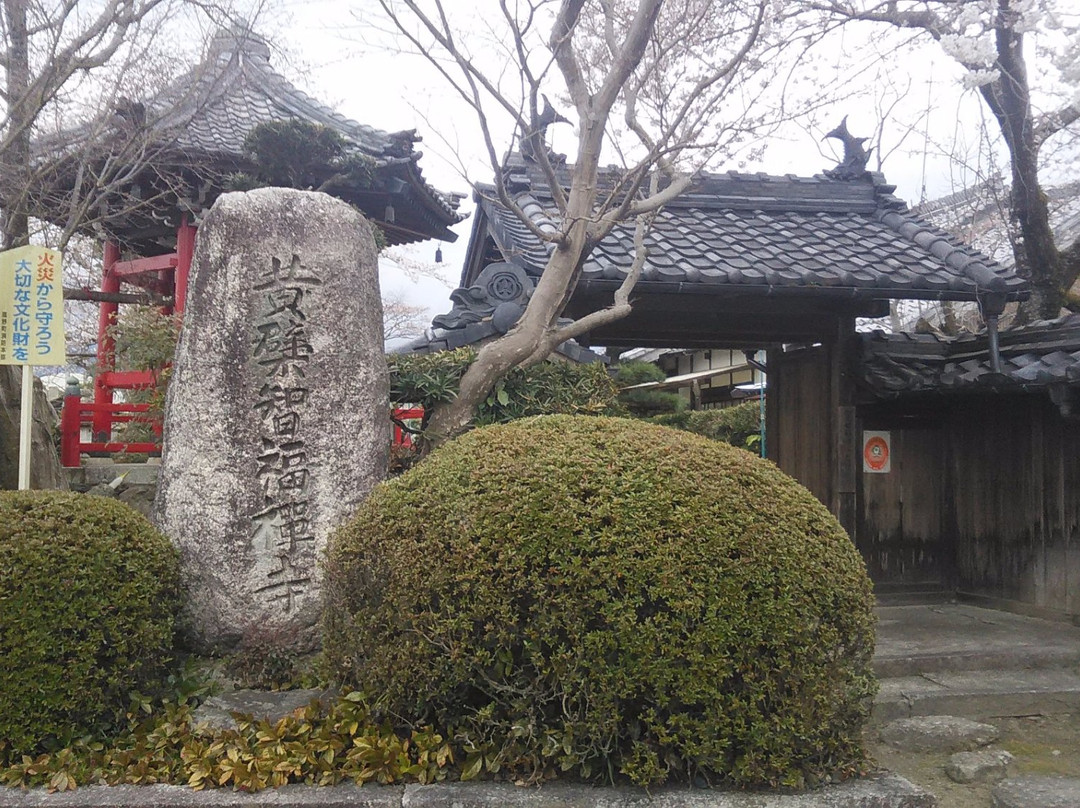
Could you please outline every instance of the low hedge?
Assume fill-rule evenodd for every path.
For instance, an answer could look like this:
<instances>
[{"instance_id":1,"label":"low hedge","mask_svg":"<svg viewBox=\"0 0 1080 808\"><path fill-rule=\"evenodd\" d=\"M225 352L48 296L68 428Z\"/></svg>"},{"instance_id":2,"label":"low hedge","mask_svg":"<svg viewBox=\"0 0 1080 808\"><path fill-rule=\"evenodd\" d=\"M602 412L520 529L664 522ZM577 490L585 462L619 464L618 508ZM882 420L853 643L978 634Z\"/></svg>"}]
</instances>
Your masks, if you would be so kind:
<instances>
[{"instance_id":1,"label":"low hedge","mask_svg":"<svg viewBox=\"0 0 1080 808\"><path fill-rule=\"evenodd\" d=\"M621 414L622 410L618 402L618 388L603 362L581 364L552 360L523 368L514 368L500 381L488 399L480 405L474 423L478 425L507 422L518 418L546 414L607 415ZM462 377L477 355L471 347L431 354L393 354L387 357L391 384L390 398L395 405L412 404L428 409L455 396Z\"/></svg>"},{"instance_id":2,"label":"low hedge","mask_svg":"<svg viewBox=\"0 0 1080 808\"><path fill-rule=\"evenodd\" d=\"M0 761L66 744L76 737L108 730L122 716L132 691L159 683L172 647L174 618L179 605L178 554L142 515L118 501L66 492L0 492Z\"/></svg>"},{"instance_id":3,"label":"low hedge","mask_svg":"<svg viewBox=\"0 0 1080 808\"><path fill-rule=\"evenodd\" d=\"M760 434L761 420L761 402L755 400L724 408L681 412L656 416L652 420L656 423L681 429L715 440L721 441L743 448L747 448L749 439Z\"/></svg>"},{"instance_id":4,"label":"low hedge","mask_svg":"<svg viewBox=\"0 0 1080 808\"><path fill-rule=\"evenodd\" d=\"M464 776L491 775L538 780L562 770L586 778L611 779L620 773L641 784L701 776L742 786L801 785L856 772L864 763L860 734L875 688L870 665L873 648L873 599L863 563L840 525L812 495L769 463L727 445L640 421L553 416L475 430L442 447L403 476L381 485L332 540L326 563L325 656L342 682L366 689L379 712L404 726L433 726L465 750Z\"/></svg>"}]
</instances>

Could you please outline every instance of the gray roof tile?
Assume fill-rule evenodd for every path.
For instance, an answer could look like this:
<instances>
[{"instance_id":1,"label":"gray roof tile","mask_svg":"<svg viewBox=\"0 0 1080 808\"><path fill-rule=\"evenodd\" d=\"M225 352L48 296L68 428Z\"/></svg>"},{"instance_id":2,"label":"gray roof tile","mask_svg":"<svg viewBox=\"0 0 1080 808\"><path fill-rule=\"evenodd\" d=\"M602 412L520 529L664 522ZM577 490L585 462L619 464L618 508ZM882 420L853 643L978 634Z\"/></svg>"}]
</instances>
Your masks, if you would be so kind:
<instances>
[{"instance_id":1,"label":"gray roof tile","mask_svg":"<svg viewBox=\"0 0 1080 808\"><path fill-rule=\"evenodd\" d=\"M1000 332L1001 373L993 373L986 334L948 338L925 334L886 334L878 331L861 335L862 340L859 373L862 384L878 396L886 397L915 392L944 392L978 389L1022 391L1054 384L1080 384L1080 314Z\"/></svg>"},{"instance_id":2,"label":"gray roof tile","mask_svg":"<svg viewBox=\"0 0 1080 808\"><path fill-rule=\"evenodd\" d=\"M353 121L306 95L271 67L269 45L250 32L222 31L215 36L202 63L151 98L139 99L145 111L145 130L164 147L163 158L171 168L174 163L207 168L206 176L220 178L215 172L228 173L244 167L247 162L243 147L247 134L259 124L296 118L329 127L341 134L350 147L374 159L378 176L405 181L409 192L404 201L412 214L404 218L413 229L393 238L413 241L419 237L452 237L447 227L465 218L458 211L461 195L441 193L425 181L417 162L423 154L413 147L420 139L414 131L387 132ZM35 141L36 154L60 152L86 140L108 142L117 119L114 115L111 123L91 122Z\"/></svg>"},{"instance_id":3,"label":"gray roof tile","mask_svg":"<svg viewBox=\"0 0 1080 808\"><path fill-rule=\"evenodd\" d=\"M660 211L645 242L650 255L640 283L673 281L770 287L775 291L821 286L853 288L869 296L973 298L991 291L1016 300L1027 294L1025 280L910 213L878 174L875 181L838 181L823 176L794 178L731 172L701 175L690 191ZM488 229L505 255L518 255L524 269L535 277L542 272L549 251L483 188L477 197L488 221ZM620 281L632 262L633 226L626 223L615 228L585 259L584 278L598 277L595 267L602 267L604 278ZM549 227L554 206L536 168L513 157L511 168L519 188L515 201L527 208L535 223L542 221L530 203L537 202Z\"/></svg>"}]
</instances>

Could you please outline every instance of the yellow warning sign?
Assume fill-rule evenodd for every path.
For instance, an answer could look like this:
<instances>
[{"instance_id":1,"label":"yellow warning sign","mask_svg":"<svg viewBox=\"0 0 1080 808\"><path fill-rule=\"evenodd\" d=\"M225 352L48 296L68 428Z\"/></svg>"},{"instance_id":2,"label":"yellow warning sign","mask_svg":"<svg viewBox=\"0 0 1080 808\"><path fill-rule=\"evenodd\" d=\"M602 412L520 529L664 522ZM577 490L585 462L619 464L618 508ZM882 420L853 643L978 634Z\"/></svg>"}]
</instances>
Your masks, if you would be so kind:
<instances>
[{"instance_id":1,"label":"yellow warning sign","mask_svg":"<svg viewBox=\"0 0 1080 808\"><path fill-rule=\"evenodd\" d=\"M37 246L27 246L0 252L0 364L47 366L66 364L65 335L63 321L62 255L59 251Z\"/></svg>"}]
</instances>

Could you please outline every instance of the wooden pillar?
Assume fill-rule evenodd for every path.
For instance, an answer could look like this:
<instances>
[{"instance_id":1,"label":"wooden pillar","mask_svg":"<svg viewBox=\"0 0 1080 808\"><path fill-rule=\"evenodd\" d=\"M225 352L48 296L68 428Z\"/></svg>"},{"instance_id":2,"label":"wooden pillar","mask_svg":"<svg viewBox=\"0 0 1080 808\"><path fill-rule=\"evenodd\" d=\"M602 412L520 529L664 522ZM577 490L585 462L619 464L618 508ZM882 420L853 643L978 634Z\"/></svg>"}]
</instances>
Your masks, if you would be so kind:
<instances>
[{"instance_id":1,"label":"wooden pillar","mask_svg":"<svg viewBox=\"0 0 1080 808\"><path fill-rule=\"evenodd\" d=\"M855 542L858 517L857 504L857 488L859 469L859 440L856 413L855 367L856 338L854 317L838 317L833 338L829 347L830 418L831 422L830 465L832 471L830 509Z\"/></svg>"},{"instance_id":2,"label":"wooden pillar","mask_svg":"<svg viewBox=\"0 0 1080 808\"><path fill-rule=\"evenodd\" d=\"M171 294L175 297L175 283L176 269L166 269L158 272L158 287L161 294L167 295ZM174 303L168 303L158 308L160 313L167 316L174 313Z\"/></svg>"},{"instance_id":3,"label":"wooden pillar","mask_svg":"<svg viewBox=\"0 0 1080 808\"><path fill-rule=\"evenodd\" d=\"M781 367L782 350L771 348L766 351L766 369L765 382L766 386L764 391L766 406L766 457L780 467L779 439L780 435L780 421L779 412L781 399L780 386L782 382Z\"/></svg>"},{"instance_id":4,"label":"wooden pillar","mask_svg":"<svg viewBox=\"0 0 1080 808\"><path fill-rule=\"evenodd\" d=\"M118 303L102 301L99 305L99 317L97 355L97 371L94 382L94 405L111 405L113 401L113 393L109 383L109 373L113 370L115 349L115 343L107 331L116 320L118 309ZM120 256L119 245L114 241L106 241L104 245L103 273L101 291L105 294L117 294L120 290L120 281L113 271ZM95 410L92 421L92 429L95 440L106 441L111 439L112 413L104 409L100 411Z\"/></svg>"},{"instance_id":5,"label":"wooden pillar","mask_svg":"<svg viewBox=\"0 0 1080 808\"><path fill-rule=\"evenodd\" d=\"M81 395L77 385L72 389L70 384L65 392L61 417L61 465L65 467L79 467L81 463L80 444L81 434Z\"/></svg>"},{"instance_id":6,"label":"wooden pillar","mask_svg":"<svg viewBox=\"0 0 1080 808\"><path fill-rule=\"evenodd\" d=\"M193 254L196 227L189 223L189 214L184 214L180 225L177 231L177 253L178 263L175 271L173 312L178 316L182 315L186 305L187 289Z\"/></svg>"}]
</instances>

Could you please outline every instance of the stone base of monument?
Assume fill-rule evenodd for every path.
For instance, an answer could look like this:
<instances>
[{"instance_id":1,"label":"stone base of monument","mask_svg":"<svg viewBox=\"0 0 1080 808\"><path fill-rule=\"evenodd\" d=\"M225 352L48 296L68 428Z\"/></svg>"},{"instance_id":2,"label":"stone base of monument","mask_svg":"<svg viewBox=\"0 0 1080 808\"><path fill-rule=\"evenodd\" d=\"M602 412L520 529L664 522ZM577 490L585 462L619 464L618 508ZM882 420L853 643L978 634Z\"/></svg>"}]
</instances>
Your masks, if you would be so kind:
<instances>
[{"instance_id":1,"label":"stone base of monument","mask_svg":"<svg viewBox=\"0 0 1080 808\"><path fill-rule=\"evenodd\" d=\"M203 806L246 808L414 808L937 808L937 799L899 776L883 774L799 794L727 791L674 786L646 789L600 787L556 782L537 787L519 787L509 784L483 783L453 783L422 786L343 785L323 788L295 785L249 794L223 789L196 792L181 786L150 786L84 787L71 792L49 794L41 789L25 791L0 788L0 808L189 808Z\"/></svg>"}]
</instances>

